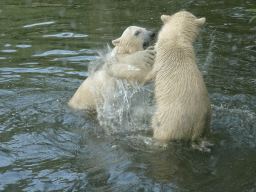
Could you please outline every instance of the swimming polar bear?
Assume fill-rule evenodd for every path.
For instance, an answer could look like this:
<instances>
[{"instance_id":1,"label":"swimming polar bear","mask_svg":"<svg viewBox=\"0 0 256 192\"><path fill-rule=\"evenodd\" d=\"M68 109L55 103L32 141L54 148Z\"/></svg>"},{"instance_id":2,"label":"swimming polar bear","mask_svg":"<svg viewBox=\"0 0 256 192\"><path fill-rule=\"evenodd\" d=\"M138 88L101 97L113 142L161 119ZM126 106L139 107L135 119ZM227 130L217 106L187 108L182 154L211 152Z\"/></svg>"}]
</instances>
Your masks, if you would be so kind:
<instances>
[{"instance_id":1,"label":"swimming polar bear","mask_svg":"<svg viewBox=\"0 0 256 192\"><path fill-rule=\"evenodd\" d=\"M74 95L68 103L68 106L72 108L77 109L96 110L97 105L104 101L103 93L106 94L111 94L116 88L115 79L126 79L128 83L137 83L143 85L149 81L146 77L151 70L154 63L155 55L155 51L153 46L149 47L149 43L154 39L155 34L152 32L140 27L134 26L129 26L123 33L121 37L117 39L112 41L112 42L115 47L107 58L103 65L99 69L93 73L83 82Z\"/></svg>"}]
</instances>

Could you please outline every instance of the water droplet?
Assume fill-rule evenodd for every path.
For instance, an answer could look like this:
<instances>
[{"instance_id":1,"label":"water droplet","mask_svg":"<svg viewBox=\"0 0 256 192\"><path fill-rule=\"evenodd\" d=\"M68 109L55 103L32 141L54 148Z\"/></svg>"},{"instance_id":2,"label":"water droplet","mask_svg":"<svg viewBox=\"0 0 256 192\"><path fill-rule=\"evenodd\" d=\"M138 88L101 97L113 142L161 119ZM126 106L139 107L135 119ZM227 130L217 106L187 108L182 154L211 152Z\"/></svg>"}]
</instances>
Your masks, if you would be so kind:
<instances>
[{"instance_id":1,"label":"water droplet","mask_svg":"<svg viewBox=\"0 0 256 192\"><path fill-rule=\"evenodd\" d=\"M235 45L232 46L232 51L236 51L237 50L237 46Z\"/></svg>"},{"instance_id":2,"label":"water droplet","mask_svg":"<svg viewBox=\"0 0 256 192\"><path fill-rule=\"evenodd\" d=\"M230 33L228 33L227 36L229 40L231 40L233 35Z\"/></svg>"},{"instance_id":3,"label":"water droplet","mask_svg":"<svg viewBox=\"0 0 256 192\"><path fill-rule=\"evenodd\" d=\"M76 28L76 22L75 21L71 21L71 26L72 28Z\"/></svg>"},{"instance_id":4,"label":"water droplet","mask_svg":"<svg viewBox=\"0 0 256 192\"><path fill-rule=\"evenodd\" d=\"M59 13L60 17L64 17L65 15L65 9L62 9Z\"/></svg>"}]
</instances>

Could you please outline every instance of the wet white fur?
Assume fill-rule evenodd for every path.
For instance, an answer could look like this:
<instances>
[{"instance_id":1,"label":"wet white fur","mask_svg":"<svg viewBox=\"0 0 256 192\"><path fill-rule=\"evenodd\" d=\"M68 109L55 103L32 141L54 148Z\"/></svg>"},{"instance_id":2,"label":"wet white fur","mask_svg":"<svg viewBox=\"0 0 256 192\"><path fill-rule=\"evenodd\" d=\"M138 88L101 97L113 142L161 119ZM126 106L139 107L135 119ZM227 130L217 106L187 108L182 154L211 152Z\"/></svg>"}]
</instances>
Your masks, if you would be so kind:
<instances>
[{"instance_id":1,"label":"wet white fur","mask_svg":"<svg viewBox=\"0 0 256 192\"><path fill-rule=\"evenodd\" d=\"M156 45L157 54L151 75L155 80L155 88L156 110L152 121L154 132L154 138L164 141L169 140L197 140L209 131L211 120L211 109L210 100L206 86L196 63L196 57L193 48L193 44L198 36L200 29L205 22L205 18L198 19L190 13L185 11L181 11L171 16L162 15L161 18L164 24L160 31Z\"/></svg>"},{"instance_id":2,"label":"wet white fur","mask_svg":"<svg viewBox=\"0 0 256 192\"><path fill-rule=\"evenodd\" d=\"M106 58L103 65L86 79L81 85L68 103L69 106L75 109L95 110L98 105L105 101L103 95L113 94L116 88L116 79L126 79L130 83L136 82L142 85L147 82L145 79L145 77L152 68L154 61L155 56L155 52L152 47L145 50L143 48L143 43L151 41L153 39L149 36L153 34L142 27L131 26L126 29L120 38L117 39L112 42L115 47L111 53Z\"/></svg>"}]
</instances>

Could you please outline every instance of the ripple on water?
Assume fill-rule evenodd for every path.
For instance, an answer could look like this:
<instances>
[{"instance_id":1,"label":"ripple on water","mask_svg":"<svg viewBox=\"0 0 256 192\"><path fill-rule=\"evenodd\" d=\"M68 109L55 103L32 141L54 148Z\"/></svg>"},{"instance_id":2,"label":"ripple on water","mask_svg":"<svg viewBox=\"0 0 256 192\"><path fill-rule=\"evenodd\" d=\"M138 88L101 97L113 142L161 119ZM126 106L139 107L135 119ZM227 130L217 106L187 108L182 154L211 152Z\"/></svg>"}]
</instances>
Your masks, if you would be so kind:
<instances>
[{"instance_id":1,"label":"ripple on water","mask_svg":"<svg viewBox=\"0 0 256 192\"><path fill-rule=\"evenodd\" d=\"M47 172L42 172L44 173L39 172L40 175L38 175L34 176L33 181L28 187L23 190L28 191L32 191L30 192L39 191L54 191L58 190L63 191L69 191L73 189L77 185L76 181L81 180L85 181L84 182L84 187L80 185L79 189L85 189L86 183L86 173L74 173L70 170L62 170L58 171L52 170L47 170Z\"/></svg>"},{"instance_id":2,"label":"ripple on water","mask_svg":"<svg viewBox=\"0 0 256 192\"><path fill-rule=\"evenodd\" d=\"M95 56L76 56L74 57L70 57L56 58L53 60L51 61L71 61L69 62L78 61L91 61L95 59Z\"/></svg>"},{"instance_id":3,"label":"ripple on water","mask_svg":"<svg viewBox=\"0 0 256 192\"><path fill-rule=\"evenodd\" d=\"M21 63L18 65L38 65L40 63L35 62L32 62L28 63Z\"/></svg>"},{"instance_id":4,"label":"ripple on water","mask_svg":"<svg viewBox=\"0 0 256 192\"><path fill-rule=\"evenodd\" d=\"M1 52L6 53L12 53L17 51L18 50L13 50L9 49L11 50L1 50Z\"/></svg>"},{"instance_id":5,"label":"ripple on water","mask_svg":"<svg viewBox=\"0 0 256 192\"><path fill-rule=\"evenodd\" d=\"M13 157L2 151L0 151L0 167L5 167L13 163L14 159Z\"/></svg>"},{"instance_id":6,"label":"ripple on water","mask_svg":"<svg viewBox=\"0 0 256 192\"><path fill-rule=\"evenodd\" d=\"M256 145L256 113L255 115L256 97L252 96L240 94L232 96L223 95L215 93L210 96L214 104L217 100L220 105L212 104L213 112L212 129L215 131L219 131L223 133L228 133L233 142L231 143L235 147L242 147L240 146L255 147Z\"/></svg>"},{"instance_id":7,"label":"ripple on water","mask_svg":"<svg viewBox=\"0 0 256 192\"><path fill-rule=\"evenodd\" d=\"M52 55L75 55L79 54L79 53L75 51L63 50L50 50L52 51L47 51L41 54L37 54L32 56L39 57L40 57Z\"/></svg>"},{"instance_id":8,"label":"ripple on water","mask_svg":"<svg viewBox=\"0 0 256 192\"><path fill-rule=\"evenodd\" d=\"M85 77L88 77L89 75L89 73L85 71L86 72L72 71L67 71L69 72L65 72L65 74L73 75L77 75Z\"/></svg>"},{"instance_id":9,"label":"ripple on water","mask_svg":"<svg viewBox=\"0 0 256 192\"><path fill-rule=\"evenodd\" d=\"M63 50L53 50L47 51L43 53L34 55L32 56L39 57L40 57L52 55L71 55L86 54L91 54L95 53L95 51L88 49L82 49L77 51Z\"/></svg>"},{"instance_id":10,"label":"ripple on water","mask_svg":"<svg viewBox=\"0 0 256 192\"><path fill-rule=\"evenodd\" d=\"M51 35L45 35L42 37L53 37L64 38L68 38L72 37L77 38L83 38L88 36L89 35L81 34L76 34L69 32L65 33L63 33Z\"/></svg>"},{"instance_id":11,"label":"ripple on water","mask_svg":"<svg viewBox=\"0 0 256 192\"><path fill-rule=\"evenodd\" d=\"M0 71L9 71L19 73L58 73L66 71L64 70L69 70L68 68L56 67L39 68L10 68L6 67L4 68L0 68Z\"/></svg>"},{"instance_id":12,"label":"ripple on water","mask_svg":"<svg viewBox=\"0 0 256 192\"><path fill-rule=\"evenodd\" d=\"M25 28L33 27L36 26L45 25L49 25L55 23L55 21L50 21L48 22L36 23L28 25L22 26Z\"/></svg>"},{"instance_id":13,"label":"ripple on water","mask_svg":"<svg viewBox=\"0 0 256 192\"><path fill-rule=\"evenodd\" d=\"M31 170L28 170L24 171L6 171L5 173L1 174L0 175L0 182L1 180L0 190L4 190L6 185L15 184L19 181L21 180L25 180L31 177L32 173L32 171Z\"/></svg>"},{"instance_id":14,"label":"ripple on water","mask_svg":"<svg viewBox=\"0 0 256 192\"><path fill-rule=\"evenodd\" d=\"M14 91L12 91L4 89L0 89L0 95L7 95L14 94Z\"/></svg>"},{"instance_id":15,"label":"ripple on water","mask_svg":"<svg viewBox=\"0 0 256 192\"><path fill-rule=\"evenodd\" d=\"M107 182L109 184L114 183L118 185L126 185L131 184L140 183L140 179L137 176L137 175L131 172L128 172L124 171L124 170L129 167L130 163L131 164L133 163L130 161L125 161L117 166L113 166L109 168L109 172L110 176Z\"/></svg>"},{"instance_id":16,"label":"ripple on water","mask_svg":"<svg viewBox=\"0 0 256 192\"><path fill-rule=\"evenodd\" d=\"M22 44L24 45L16 45L16 47L21 48L27 48L32 47L32 45L28 45Z\"/></svg>"}]
</instances>

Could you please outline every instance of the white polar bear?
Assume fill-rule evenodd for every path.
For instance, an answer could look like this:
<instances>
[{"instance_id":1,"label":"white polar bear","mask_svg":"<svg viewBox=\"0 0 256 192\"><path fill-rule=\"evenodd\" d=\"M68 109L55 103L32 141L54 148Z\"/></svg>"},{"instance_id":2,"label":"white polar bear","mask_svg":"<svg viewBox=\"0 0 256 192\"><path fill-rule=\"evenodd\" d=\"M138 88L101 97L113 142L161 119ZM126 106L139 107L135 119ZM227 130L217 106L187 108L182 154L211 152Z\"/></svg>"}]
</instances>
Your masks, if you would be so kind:
<instances>
[{"instance_id":1,"label":"white polar bear","mask_svg":"<svg viewBox=\"0 0 256 192\"><path fill-rule=\"evenodd\" d=\"M95 110L98 104L102 103L104 101L103 94L111 94L116 88L115 79L126 79L128 83L133 83L137 82L138 84L143 85L148 81L146 78L147 74L151 71L154 61L155 57L155 52L153 47L149 47L149 43L154 39L155 34L143 28L135 26L129 26L123 33L121 37L117 39L112 41L112 42L115 47L105 62L100 68L92 74L83 82L74 95L68 103L69 106L75 109Z\"/></svg>"},{"instance_id":2,"label":"white polar bear","mask_svg":"<svg viewBox=\"0 0 256 192\"><path fill-rule=\"evenodd\" d=\"M164 141L177 140L187 140L196 141L209 132L211 120L211 107L210 100L206 86L196 63L196 57L193 48L193 44L198 36L200 29L205 22L205 18L198 19L190 13L185 11L181 11L171 16L162 15L161 20L165 23L159 33L157 42L155 47L157 52L154 66L149 76L155 80L155 88L156 110L152 121L154 133L154 138Z\"/></svg>"}]
</instances>

